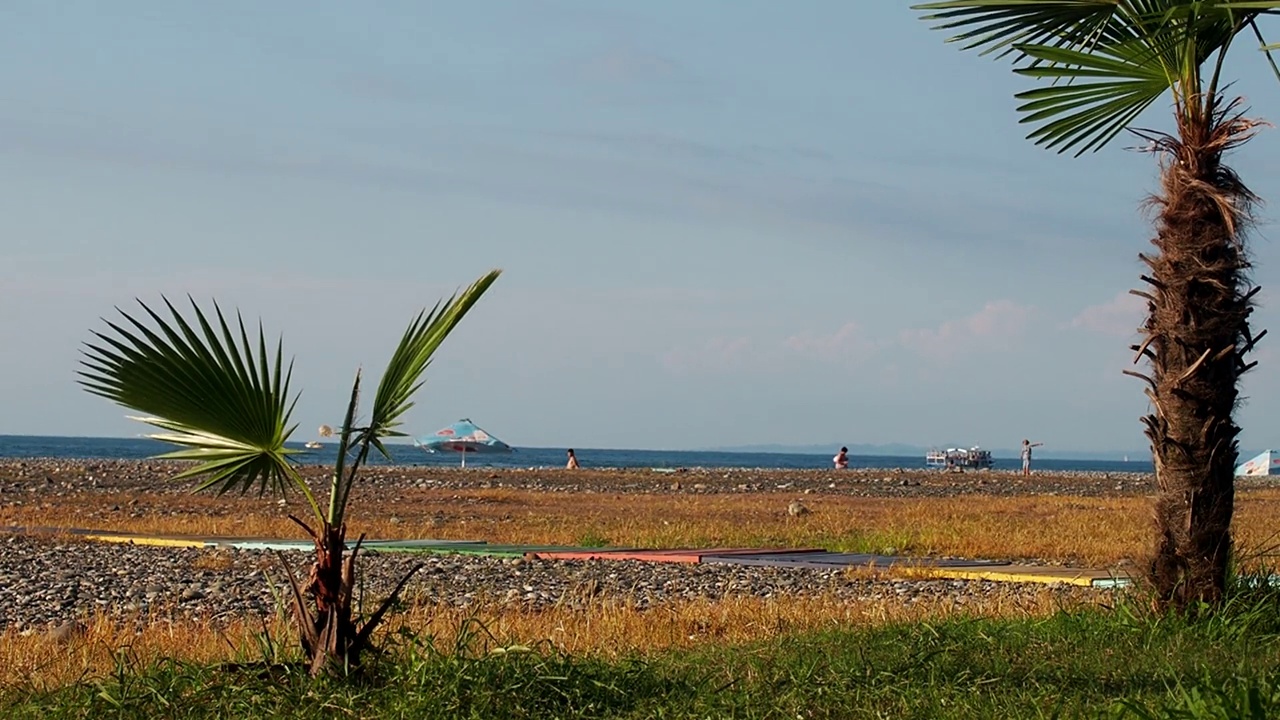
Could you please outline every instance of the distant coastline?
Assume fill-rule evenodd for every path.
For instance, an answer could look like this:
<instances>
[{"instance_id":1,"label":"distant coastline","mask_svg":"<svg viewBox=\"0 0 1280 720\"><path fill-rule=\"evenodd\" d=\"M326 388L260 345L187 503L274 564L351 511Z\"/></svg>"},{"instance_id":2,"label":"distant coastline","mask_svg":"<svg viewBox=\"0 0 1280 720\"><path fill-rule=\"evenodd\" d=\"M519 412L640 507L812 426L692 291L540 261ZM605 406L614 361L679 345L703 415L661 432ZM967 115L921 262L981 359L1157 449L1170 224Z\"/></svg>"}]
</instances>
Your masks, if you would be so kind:
<instances>
[{"instance_id":1,"label":"distant coastline","mask_svg":"<svg viewBox=\"0 0 1280 720\"><path fill-rule=\"evenodd\" d=\"M865 457L908 458L923 457L928 451L943 446L929 446L900 443L866 444L833 441L825 444L754 444L696 447L682 449L664 448L630 448L629 450L647 453L734 453L758 455L812 455L829 457L841 446L848 447L850 454ZM1040 459L1103 461L1114 462L1150 462L1150 449L1140 449L1105 451L1086 451L1045 449L1035 454ZM132 442L153 443L140 434L131 436L56 436L8 434L0 433L0 442L41 440L95 442ZM992 451L994 458L1019 459L1019 448L997 448L982 446ZM401 448L413 446L409 438L390 439L387 444ZM520 446L525 450L563 451L562 446ZM1265 449L1249 450L1242 449L1239 456L1243 459L1252 457ZM567 443L563 446L588 447L579 443ZM156 443L155 447L169 447ZM301 437L296 444L303 443Z\"/></svg>"},{"instance_id":2,"label":"distant coastline","mask_svg":"<svg viewBox=\"0 0 1280 720\"><path fill-rule=\"evenodd\" d=\"M776 445L754 446L761 449L745 451L673 450L591 448L577 443L575 449L584 467L609 468L724 468L829 469L834 445L795 446L793 451L779 451ZM174 446L141 437L121 438L61 437L0 435L0 458L15 460L33 458L142 460L173 450ZM851 446L850 468L923 469L925 465L925 449L912 446ZM468 459L467 467L508 467L513 468L562 467L564 462L564 447L518 447L512 453L480 456ZM1124 460L1071 459L1037 456L1037 469L1077 472L1148 472L1151 466L1150 454L1141 453ZM380 457L370 461L375 464L458 466L461 457L449 452L430 454L403 443L388 448L394 456L388 461ZM289 444L300 453L294 459L303 464L330 464L336 460L337 443L320 441L319 447L305 448L300 440ZM995 470L1012 470L1019 466L1015 456L997 456ZM902 447L897 455L883 454Z\"/></svg>"},{"instance_id":3,"label":"distant coastline","mask_svg":"<svg viewBox=\"0 0 1280 720\"><path fill-rule=\"evenodd\" d=\"M923 456L932 447L897 443L874 444L840 443L835 441L825 444L790 445L784 444L763 444L709 447L704 450L711 452L786 454L809 454L824 455L831 454L841 446L849 447L849 454L874 457L902 457ZM1148 449L1106 451L1080 451L1064 450L1056 451L1047 449L1042 452L1038 451L1036 457L1044 459L1075 460L1090 460L1120 462L1125 461L1150 461L1150 453ZM1019 448L987 448L992 451L993 457L1011 459L1019 457ZM1247 452L1242 451L1241 457L1252 456Z\"/></svg>"}]
</instances>

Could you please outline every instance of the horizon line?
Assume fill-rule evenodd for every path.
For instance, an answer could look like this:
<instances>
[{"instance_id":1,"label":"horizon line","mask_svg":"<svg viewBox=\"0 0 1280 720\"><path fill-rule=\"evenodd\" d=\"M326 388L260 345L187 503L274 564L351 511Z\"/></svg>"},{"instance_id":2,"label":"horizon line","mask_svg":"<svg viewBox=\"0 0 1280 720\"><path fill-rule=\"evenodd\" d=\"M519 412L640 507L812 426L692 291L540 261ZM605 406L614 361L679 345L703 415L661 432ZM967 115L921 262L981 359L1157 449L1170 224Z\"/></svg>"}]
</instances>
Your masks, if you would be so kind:
<instances>
[{"instance_id":1,"label":"horizon line","mask_svg":"<svg viewBox=\"0 0 1280 720\"><path fill-rule=\"evenodd\" d=\"M516 449L539 450L561 450L570 446L580 450L627 450L649 452L710 452L756 454L767 454L822 455L828 451L817 449L829 447L837 449L843 446L855 448L885 448L896 446L906 449L927 451L931 446L908 443L889 442L885 443L831 443L827 444L751 443L736 445L697 446L684 448L662 447L642 447L612 448L575 445L511 445ZM47 435L0 433L0 438L34 438L100 440L147 440L162 442L143 434L124 436L102 435ZM1135 456L1137 463L1150 456L1150 450L1103 450L1062 448L1058 452L1078 455L1082 454ZM864 453L853 454L872 457L913 457L896 453ZM390 444L412 446L412 436L386 440ZM1042 459L1074 459L1070 458L1058 458L1046 450L1037 455ZM991 450L998 452L1016 452L1016 448L997 448ZM307 440L290 440L301 444ZM1241 456L1248 454L1242 451Z\"/></svg>"}]
</instances>

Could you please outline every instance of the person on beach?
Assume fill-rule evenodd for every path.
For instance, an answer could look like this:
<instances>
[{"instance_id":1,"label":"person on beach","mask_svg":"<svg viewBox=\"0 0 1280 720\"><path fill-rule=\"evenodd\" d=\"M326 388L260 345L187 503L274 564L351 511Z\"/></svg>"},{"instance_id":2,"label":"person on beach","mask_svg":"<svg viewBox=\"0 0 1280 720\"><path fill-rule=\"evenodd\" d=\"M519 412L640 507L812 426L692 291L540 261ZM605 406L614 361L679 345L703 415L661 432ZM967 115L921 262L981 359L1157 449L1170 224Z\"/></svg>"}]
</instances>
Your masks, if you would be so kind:
<instances>
[{"instance_id":1,"label":"person on beach","mask_svg":"<svg viewBox=\"0 0 1280 720\"><path fill-rule=\"evenodd\" d=\"M567 460L566 469L577 469L580 467L574 451L573 449L567 449Z\"/></svg>"},{"instance_id":2,"label":"person on beach","mask_svg":"<svg viewBox=\"0 0 1280 720\"><path fill-rule=\"evenodd\" d=\"M841 447L838 453L834 456L833 460L835 469L848 469L848 452L847 447Z\"/></svg>"},{"instance_id":3,"label":"person on beach","mask_svg":"<svg viewBox=\"0 0 1280 720\"><path fill-rule=\"evenodd\" d=\"M1031 443L1028 438L1022 441L1021 455L1022 467L1022 476L1029 476L1032 456L1032 448L1043 445L1042 442Z\"/></svg>"}]
</instances>

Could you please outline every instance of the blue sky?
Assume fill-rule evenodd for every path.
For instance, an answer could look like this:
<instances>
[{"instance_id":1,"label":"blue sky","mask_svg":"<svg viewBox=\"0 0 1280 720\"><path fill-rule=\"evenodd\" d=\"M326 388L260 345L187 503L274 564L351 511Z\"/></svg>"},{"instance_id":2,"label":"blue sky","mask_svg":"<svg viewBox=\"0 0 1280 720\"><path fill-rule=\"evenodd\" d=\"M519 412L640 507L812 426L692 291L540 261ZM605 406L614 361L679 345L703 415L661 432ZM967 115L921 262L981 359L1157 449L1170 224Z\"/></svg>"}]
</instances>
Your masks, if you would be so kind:
<instances>
[{"instance_id":1,"label":"blue sky","mask_svg":"<svg viewBox=\"0 0 1280 720\"><path fill-rule=\"evenodd\" d=\"M1155 185L1155 163L1126 140L1080 160L1051 154L1024 141L1012 94L1028 85L1002 64L948 46L901 2L587 1L169 3L9 1L0 14L0 434L134 435L143 429L74 384L79 346L114 306L186 294L236 307L283 337L304 393L296 416L305 430L337 420L356 367L377 373L412 313L495 266L507 272L438 355L408 429L425 433L465 415L514 445L685 448L756 443L975 443L1008 448L1027 435L1061 450L1144 448L1137 417L1147 410L1139 382L1120 375L1141 310L1128 296L1151 231L1138 206ZM1249 448L1280 444L1275 351L1264 349L1239 416ZM1258 117L1280 119L1280 86L1253 48L1241 48L1230 71ZM1268 129L1233 161L1256 193L1280 203L1280 133ZM1269 286L1280 261L1273 204L1254 239L1258 281ZM1274 296L1265 290L1256 326L1277 327ZM1156 107L1139 124L1166 127L1165 107Z\"/></svg>"}]
</instances>

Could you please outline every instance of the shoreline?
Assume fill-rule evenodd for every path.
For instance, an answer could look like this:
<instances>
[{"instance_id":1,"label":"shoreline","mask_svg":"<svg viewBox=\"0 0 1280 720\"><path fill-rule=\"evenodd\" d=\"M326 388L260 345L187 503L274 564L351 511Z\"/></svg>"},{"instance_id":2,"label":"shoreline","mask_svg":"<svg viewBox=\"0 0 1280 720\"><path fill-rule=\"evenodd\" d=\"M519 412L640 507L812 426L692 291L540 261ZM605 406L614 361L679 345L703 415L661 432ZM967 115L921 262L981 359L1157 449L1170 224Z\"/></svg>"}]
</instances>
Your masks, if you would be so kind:
<instances>
[{"instance_id":1,"label":"shoreline","mask_svg":"<svg viewBox=\"0 0 1280 720\"><path fill-rule=\"evenodd\" d=\"M873 467L850 467L845 469L777 466L735 466L697 465L665 467L644 465L628 466L592 466L586 463L574 471L567 470L563 465L531 465L527 466L475 465L404 463L380 463L363 465L362 472L407 471L478 474L483 472L512 473L545 472L618 473L651 473L655 475L710 473L734 473L755 472L848 475L875 473L950 476L978 475L1013 476L1022 474L1019 469L1002 468L970 469L954 471L933 467L906 467L890 465ZM0 468L23 464L81 466L128 465L189 466L193 461L152 458L99 458L44 456L23 456L19 457L0 457ZM1126 476L1154 476L1153 471L1142 471L1038 469L1033 466L1033 476ZM300 469L332 469L331 463L296 463Z\"/></svg>"},{"instance_id":2,"label":"shoreline","mask_svg":"<svg viewBox=\"0 0 1280 720\"><path fill-rule=\"evenodd\" d=\"M365 491L408 489L499 489L564 493L664 494L709 494L742 493L851 495L873 497L915 497L973 495L1058 495L1103 496L1153 494L1156 489L1153 473L1081 472L1051 470L1035 471L1029 478L1010 470L947 471L935 469L872 468L826 469L756 468L679 468L656 471L651 468L516 468L403 465L366 465L356 486ZM51 458L0 459L0 509L9 492L51 494L146 492L188 492L197 481L172 482L169 478L190 465L189 461L161 460L75 460ZM313 489L324 490L333 468L323 465L299 465L299 472Z\"/></svg>"},{"instance_id":3,"label":"shoreline","mask_svg":"<svg viewBox=\"0 0 1280 720\"><path fill-rule=\"evenodd\" d=\"M828 453L753 452L733 450L706 450L622 449L578 447L578 459L586 467L628 469L658 468L715 469L732 468L755 469L832 469L831 455L839 445L834 445ZM0 436L0 459L97 460L144 460L171 451L175 448L158 441L142 439L8 437ZM467 457L467 465L500 469L530 468L551 469L564 467L565 449L531 447L518 449L512 454L472 454ZM1149 456L1135 455L1136 462L1114 458L1053 457L1037 454L1037 467L1068 472L1151 472L1153 467ZM453 452L426 453L407 443L387 446L393 457L389 462L376 455L369 459L372 464L404 465L428 467L458 467L462 458ZM926 452L904 454L850 454L850 467L869 470L926 470ZM336 444L332 442L305 449L302 442L289 443L294 460L306 464L332 464L336 458ZM1002 470L1019 470L1022 464L1015 455L994 457L994 467Z\"/></svg>"}]
</instances>

